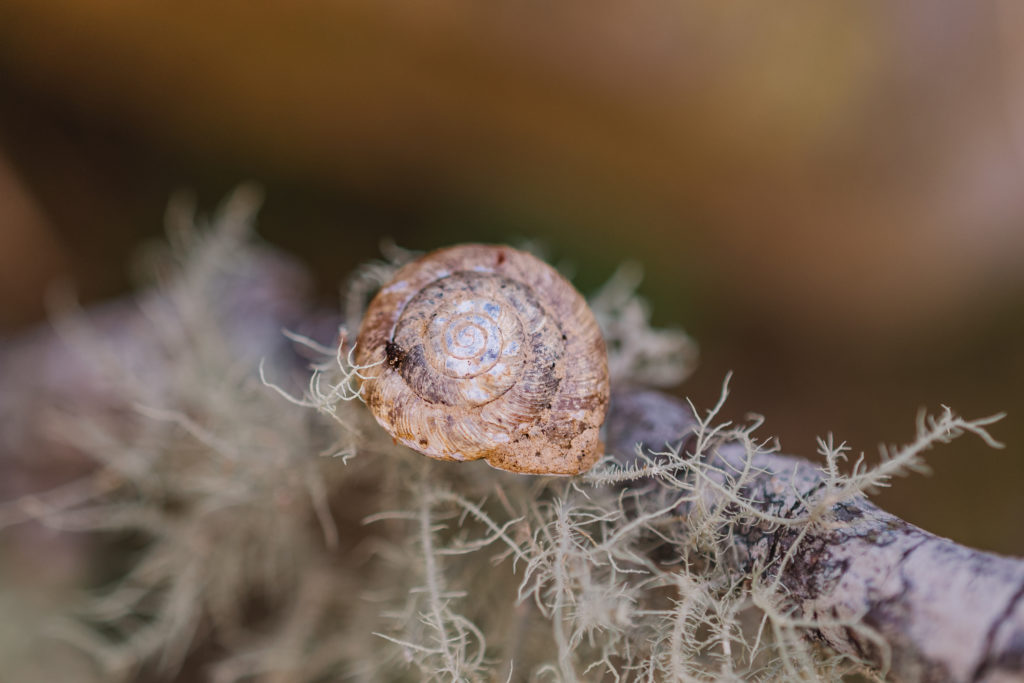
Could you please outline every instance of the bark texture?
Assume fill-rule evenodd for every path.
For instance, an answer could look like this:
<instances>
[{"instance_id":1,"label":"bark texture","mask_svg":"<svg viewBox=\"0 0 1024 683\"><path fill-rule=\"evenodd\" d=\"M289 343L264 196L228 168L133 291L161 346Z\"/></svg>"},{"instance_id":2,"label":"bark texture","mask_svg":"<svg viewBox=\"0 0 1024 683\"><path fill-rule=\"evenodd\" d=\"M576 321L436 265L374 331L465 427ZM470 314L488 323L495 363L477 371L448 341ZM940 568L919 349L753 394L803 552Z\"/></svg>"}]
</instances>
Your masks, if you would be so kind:
<instances>
[{"instance_id":1,"label":"bark texture","mask_svg":"<svg viewBox=\"0 0 1024 683\"><path fill-rule=\"evenodd\" d=\"M800 616L836 620L859 619L883 637L885 648L846 627L814 630L811 636L836 651L853 654L888 670L888 679L903 681L1024 681L1024 560L974 550L929 533L882 510L863 497L834 508L831 523L802 535L793 527L756 526L735 530L739 572L759 564L772 567L799 541L780 578ZM635 443L656 451L685 439L695 421L688 404L656 391L631 390L615 393L608 426L608 447L611 452L634 453ZM760 471L745 493L757 508L777 516L793 516L803 505L796 492L806 498L825 482L821 471L805 459L773 454L755 455L754 464ZM718 448L713 465L725 471L741 467L747 453L740 444Z\"/></svg>"}]
</instances>

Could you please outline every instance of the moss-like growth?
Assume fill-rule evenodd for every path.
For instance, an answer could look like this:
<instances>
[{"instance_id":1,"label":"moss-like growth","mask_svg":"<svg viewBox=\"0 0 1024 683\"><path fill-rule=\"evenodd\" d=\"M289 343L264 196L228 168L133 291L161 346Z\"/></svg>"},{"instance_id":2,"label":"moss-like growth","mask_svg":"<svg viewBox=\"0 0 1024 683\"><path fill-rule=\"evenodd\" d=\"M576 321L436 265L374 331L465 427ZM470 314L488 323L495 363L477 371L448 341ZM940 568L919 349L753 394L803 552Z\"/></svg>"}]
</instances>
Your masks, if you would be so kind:
<instances>
[{"instance_id":1,"label":"moss-like growth","mask_svg":"<svg viewBox=\"0 0 1024 683\"><path fill-rule=\"evenodd\" d=\"M305 390L283 389L292 371L274 360L272 344L241 351L236 323L248 313L225 309L224 291L259 272L260 252L248 236L255 203L243 193L230 200L208 230L179 229L159 262L160 294L147 309L148 326L135 341L148 349L144 368L105 347L101 332L80 321L63 325L73 342L101 368L119 410L84 407L52 416L49 428L96 461L95 473L54 492L0 507L0 526L31 518L60 529L130 533L145 540L143 549L119 579L94 591L67 617L51 628L43 652L61 639L95 658L95 680L131 679L143 670L171 679L187 661L200 660L213 681L440 680L617 680L828 679L863 668L861 661L819 651L804 634L836 625L871 633L858 619L829 620L794 614L778 578L800 539L771 566L735 562L732 537L744 528L786 526L801 532L836 522L835 509L900 474L922 469L921 451L969 431L996 445L984 428L991 420L965 421L946 410L935 418L921 417L913 443L887 451L877 467L858 460L848 475L839 468L848 448L822 439L824 484L790 514L773 514L751 500L752 460L773 442L755 436L760 420L739 426L717 420L728 389L676 448L611 454L587 475L571 479L517 476L478 463L440 463L396 446L375 424L357 398L360 369L351 363L346 344L337 349L289 332L288 339L321 357ZM617 276L593 301L610 341L614 383L644 383L659 378L682 379L692 362L695 347L682 333L651 330L628 273ZM357 317L365 298L394 268L392 261L365 268L350 290L348 314ZM725 444L742 444L747 466L728 471L713 462L713 454ZM4 679L18 681L14 663Z\"/></svg>"}]
</instances>

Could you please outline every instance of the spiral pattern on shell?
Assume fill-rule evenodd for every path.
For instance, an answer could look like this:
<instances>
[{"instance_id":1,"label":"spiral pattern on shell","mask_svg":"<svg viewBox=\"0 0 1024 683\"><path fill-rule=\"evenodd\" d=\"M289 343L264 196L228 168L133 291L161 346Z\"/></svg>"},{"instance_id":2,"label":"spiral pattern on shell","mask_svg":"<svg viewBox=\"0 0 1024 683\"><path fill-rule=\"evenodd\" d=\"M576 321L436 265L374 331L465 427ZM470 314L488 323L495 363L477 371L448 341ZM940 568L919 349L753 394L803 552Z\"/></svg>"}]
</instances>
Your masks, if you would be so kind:
<instances>
[{"instance_id":1,"label":"spiral pattern on shell","mask_svg":"<svg viewBox=\"0 0 1024 683\"><path fill-rule=\"evenodd\" d=\"M359 365L379 364L362 384L362 396L378 421L395 439L424 454L446 460L486 459L493 466L510 471L544 474L574 474L589 468L601 453L599 430L607 411L609 388L606 348L598 326L583 297L551 267L527 253L503 246L463 245L435 251L402 268L369 304L354 350Z\"/></svg>"}]
</instances>

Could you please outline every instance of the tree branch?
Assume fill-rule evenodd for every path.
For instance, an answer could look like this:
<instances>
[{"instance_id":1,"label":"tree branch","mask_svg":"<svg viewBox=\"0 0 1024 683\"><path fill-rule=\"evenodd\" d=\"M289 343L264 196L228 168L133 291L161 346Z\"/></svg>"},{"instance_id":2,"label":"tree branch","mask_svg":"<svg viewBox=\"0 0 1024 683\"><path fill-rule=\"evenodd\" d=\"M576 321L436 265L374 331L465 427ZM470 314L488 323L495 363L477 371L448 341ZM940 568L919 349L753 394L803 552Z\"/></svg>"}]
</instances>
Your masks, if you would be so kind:
<instances>
[{"instance_id":1,"label":"tree branch","mask_svg":"<svg viewBox=\"0 0 1024 683\"><path fill-rule=\"evenodd\" d=\"M757 565L768 567L766 581L777 581L788 594L797 618L842 622L856 619L882 637L884 645L847 626L814 629L811 636L837 652L850 654L887 669L893 681L976 681L1015 680L1024 675L1024 561L971 549L927 532L878 508L862 496L835 506L827 523L800 527L765 523L732 530L738 572L748 573ZM628 390L615 394L608 425L607 444L610 452L635 453L637 444L651 452L692 437L695 417L686 403L656 391ZM752 505L772 516L793 516L827 482L824 472L804 459L767 453L755 454L752 464L758 471L743 494ZM718 448L711 466L725 473L745 466L748 450L739 443Z\"/></svg>"},{"instance_id":2,"label":"tree branch","mask_svg":"<svg viewBox=\"0 0 1024 683\"><path fill-rule=\"evenodd\" d=\"M872 663L895 680L986 681L1018 679L1024 675L1024 560L975 551L931 534L888 514L861 496L834 505L826 517L805 525L772 524L771 519L793 517L827 485L827 473L803 459L761 452L749 463L746 447L727 443L706 457L707 472L725 472L753 464L755 471L744 490L744 500L765 515L764 521L729 530L737 572L747 575L759 567L765 568L761 579L784 589L795 619L813 623L808 636L827 647ZM56 444L44 444L8 427L31 418L33 406L89 401L99 409L118 409L116 398L102 387L96 374L79 366L54 333L41 331L0 345L0 404L7 444L0 444L0 472L18 466L17 457L29 452L37 463L58 452ZM678 399L653 391L619 390L613 399L606 439L609 452L635 455L638 444L649 452L693 438L695 419L689 407ZM303 307L294 288L266 286L265 297L275 303L273 316L258 302L242 307L236 331L245 343L270 350L279 342L254 337L275 335L281 323L295 320ZM147 337L134 334L135 324L144 314L132 302L88 314L91 322L124 357L146 358ZM252 291L248 278L226 287L226 298ZM869 628L860 630L847 626L855 621ZM2 497L18 493L5 486ZM690 510L683 505L678 511L684 517Z\"/></svg>"}]
</instances>

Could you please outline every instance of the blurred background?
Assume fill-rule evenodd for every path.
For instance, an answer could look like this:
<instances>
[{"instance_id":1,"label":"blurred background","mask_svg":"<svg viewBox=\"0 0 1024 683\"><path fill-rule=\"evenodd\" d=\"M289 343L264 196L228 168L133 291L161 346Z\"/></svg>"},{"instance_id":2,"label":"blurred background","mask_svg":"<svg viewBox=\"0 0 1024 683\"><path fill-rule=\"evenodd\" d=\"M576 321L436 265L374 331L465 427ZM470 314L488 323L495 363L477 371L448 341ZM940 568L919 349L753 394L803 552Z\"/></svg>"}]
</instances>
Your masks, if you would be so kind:
<instances>
[{"instance_id":1,"label":"blurred background","mask_svg":"<svg viewBox=\"0 0 1024 683\"><path fill-rule=\"evenodd\" d=\"M569 266L582 290L593 291L625 260L641 262L656 324L686 328L702 346L700 370L677 391L704 407L714 403L727 370L736 371L728 414L762 413L787 452L813 456L816 436L831 431L860 451L911 438L916 409L947 404L968 417L1009 412L993 432L1009 446L1000 452L967 438L928 456L935 476L904 479L876 498L885 508L940 535L996 552L1024 554L1024 61L1024 6L1013 2L727 4L699 1L474 3L350 2L128 2L0 0L0 334L15 335L44 320L43 296L52 282L72 280L85 303L97 303L130 291L132 255L142 243L159 237L168 197L184 187L208 210L241 181L256 180L266 189L260 234L309 265L320 301L334 306L340 282L388 236L404 247L426 249L461 241L540 242L556 263Z\"/></svg>"}]
</instances>

